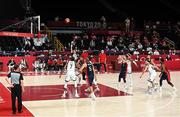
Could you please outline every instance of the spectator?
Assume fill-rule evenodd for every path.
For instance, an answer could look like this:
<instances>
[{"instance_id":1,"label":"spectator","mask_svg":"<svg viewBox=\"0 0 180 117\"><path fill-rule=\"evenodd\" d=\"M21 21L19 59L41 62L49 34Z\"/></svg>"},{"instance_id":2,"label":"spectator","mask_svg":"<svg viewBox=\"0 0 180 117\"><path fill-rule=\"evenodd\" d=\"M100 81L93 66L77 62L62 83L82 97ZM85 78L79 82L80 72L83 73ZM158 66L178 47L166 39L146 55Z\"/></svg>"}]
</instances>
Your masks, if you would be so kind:
<instances>
[{"instance_id":1,"label":"spectator","mask_svg":"<svg viewBox=\"0 0 180 117\"><path fill-rule=\"evenodd\" d=\"M19 64L19 67L20 71L24 71L25 69L27 72L29 67L27 62L25 58L22 58Z\"/></svg>"},{"instance_id":2,"label":"spectator","mask_svg":"<svg viewBox=\"0 0 180 117\"><path fill-rule=\"evenodd\" d=\"M96 56L95 58L92 54L90 57L90 60L93 64L95 68L96 66L97 71L98 69L98 75L100 71L100 63L97 61Z\"/></svg>"},{"instance_id":3,"label":"spectator","mask_svg":"<svg viewBox=\"0 0 180 117\"><path fill-rule=\"evenodd\" d=\"M138 54L135 59L135 61L140 61L140 56Z\"/></svg>"},{"instance_id":4,"label":"spectator","mask_svg":"<svg viewBox=\"0 0 180 117\"><path fill-rule=\"evenodd\" d=\"M112 49L113 47L113 42L112 37L108 36L107 41L107 45L109 49Z\"/></svg>"},{"instance_id":5,"label":"spectator","mask_svg":"<svg viewBox=\"0 0 180 117\"><path fill-rule=\"evenodd\" d=\"M135 45L136 44L132 43L131 44L130 43L128 47L131 52L135 50Z\"/></svg>"},{"instance_id":6,"label":"spectator","mask_svg":"<svg viewBox=\"0 0 180 117\"><path fill-rule=\"evenodd\" d=\"M31 46L30 38L24 38L24 42L25 40L24 45L25 46L24 49L26 50L30 50Z\"/></svg>"},{"instance_id":7,"label":"spectator","mask_svg":"<svg viewBox=\"0 0 180 117\"><path fill-rule=\"evenodd\" d=\"M171 56L168 54L166 57L166 61L168 61L172 60Z\"/></svg>"},{"instance_id":8,"label":"spectator","mask_svg":"<svg viewBox=\"0 0 180 117\"><path fill-rule=\"evenodd\" d=\"M100 21L102 25L102 29L106 29L107 26L106 19L103 15L100 19Z\"/></svg>"},{"instance_id":9,"label":"spectator","mask_svg":"<svg viewBox=\"0 0 180 117\"><path fill-rule=\"evenodd\" d=\"M148 46L146 49L146 51L149 51L147 52L152 51L152 47Z\"/></svg>"},{"instance_id":10,"label":"spectator","mask_svg":"<svg viewBox=\"0 0 180 117\"><path fill-rule=\"evenodd\" d=\"M56 59L54 59L53 62L53 69L56 74L59 70L58 64L58 60Z\"/></svg>"},{"instance_id":11,"label":"spectator","mask_svg":"<svg viewBox=\"0 0 180 117\"><path fill-rule=\"evenodd\" d=\"M151 48L148 52L148 55L153 55L154 54Z\"/></svg>"},{"instance_id":12,"label":"spectator","mask_svg":"<svg viewBox=\"0 0 180 117\"><path fill-rule=\"evenodd\" d=\"M83 38L82 41L83 39L82 46L84 49L88 49L90 42L90 40L88 34L85 33L82 38ZM92 33L91 35L91 39L93 37L94 39L95 34Z\"/></svg>"},{"instance_id":13,"label":"spectator","mask_svg":"<svg viewBox=\"0 0 180 117\"><path fill-rule=\"evenodd\" d=\"M119 52L119 49L116 45L114 49L116 52Z\"/></svg>"},{"instance_id":14,"label":"spectator","mask_svg":"<svg viewBox=\"0 0 180 117\"><path fill-rule=\"evenodd\" d=\"M40 47L42 47L42 43L40 39L36 38L34 40L35 49L39 51L43 49Z\"/></svg>"},{"instance_id":15,"label":"spectator","mask_svg":"<svg viewBox=\"0 0 180 117\"><path fill-rule=\"evenodd\" d=\"M64 62L62 58L63 57L59 57L59 59L57 61L58 69L61 70L62 73L64 66Z\"/></svg>"},{"instance_id":16,"label":"spectator","mask_svg":"<svg viewBox=\"0 0 180 117\"><path fill-rule=\"evenodd\" d=\"M40 69L42 73L46 70L46 65L45 60L40 60Z\"/></svg>"},{"instance_id":17,"label":"spectator","mask_svg":"<svg viewBox=\"0 0 180 117\"><path fill-rule=\"evenodd\" d=\"M154 55L160 55L159 51L157 49L154 51Z\"/></svg>"},{"instance_id":18,"label":"spectator","mask_svg":"<svg viewBox=\"0 0 180 117\"><path fill-rule=\"evenodd\" d=\"M133 53L133 55L139 55L140 54L138 50L137 52L137 48Z\"/></svg>"},{"instance_id":19,"label":"spectator","mask_svg":"<svg viewBox=\"0 0 180 117\"><path fill-rule=\"evenodd\" d=\"M172 55L176 55L176 50L173 50Z\"/></svg>"},{"instance_id":20,"label":"spectator","mask_svg":"<svg viewBox=\"0 0 180 117\"><path fill-rule=\"evenodd\" d=\"M75 49L73 52L72 58L73 57L76 62L78 58L78 55Z\"/></svg>"},{"instance_id":21,"label":"spectator","mask_svg":"<svg viewBox=\"0 0 180 117\"><path fill-rule=\"evenodd\" d=\"M95 48L96 44L94 39L91 39L90 43L90 47L91 49Z\"/></svg>"},{"instance_id":22,"label":"spectator","mask_svg":"<svg viewBox=\"0 0 180 117\"><path fill-rule=\"evenodd\" d=\"M98 56L99 58L100 68L101 68L103 64L104 66L105 74L106 72L106 60L107 62L106 53L105 55L104 50L101 50L101 52Z\"/></svg>"},{"instance_id":23,"label":"spectator","mask_svg":"<svg viewBox=\"0 0 180 117\"><path fill-rule=\"evenodd\" d=\"M83 54L82 52L81 56L85 61L87 59L89 55L87 51L88 50L83 50Z\"/></svg>"},{"instance_id":24,"label":"spectator","mask_svg":"<svg viewBox=\"0 0 180 117\"><path fill-rule=\"evenodd\" d=\"M143 49L143 46L139 41L137 47L139 50Z\"/></svg>"},{"instance_id":25,"label":"spectator","mask_svg":"<svg viewBox=\"0 0 180 117\"><path fill-rule=\"evenodd\" d=\"M13 58L9 60L7 64L7 65L9 69L9 71L12 71L13 68L16 63Z\"/></svg>"},{"instance_id":26,"label":"spectator","mask_svg":"<svg viewBox=\"0 0 180 117\"><path fill-rule=\"evenodd\" d=\"M52 58L49 58L47 63L48 65L48 71L52 70L53 68L53 62Z\"/></svg>"},{"instance_id":27,"label":"spectator","mask_svg":"<svg viewBox=\"0 0 180 117\"><path fill-rule=\"evenodd\" d=\"M125 20L125 31L128 32L130 31L130 20L131 19L127 18Z\"/></svg>"}]
</instances>

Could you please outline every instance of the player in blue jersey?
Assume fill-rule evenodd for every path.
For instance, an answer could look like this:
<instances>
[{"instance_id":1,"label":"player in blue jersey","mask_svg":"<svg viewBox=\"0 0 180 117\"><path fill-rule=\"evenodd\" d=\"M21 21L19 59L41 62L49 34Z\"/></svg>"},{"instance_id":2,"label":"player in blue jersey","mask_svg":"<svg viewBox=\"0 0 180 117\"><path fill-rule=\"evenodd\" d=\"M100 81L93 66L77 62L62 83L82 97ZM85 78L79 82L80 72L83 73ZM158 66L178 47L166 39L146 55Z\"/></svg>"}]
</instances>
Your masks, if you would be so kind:
<instances>
[{"instance_id":1,"label":"player in blue jersey","mask_svg":"<svg viewBox=\"0 0 180 117\"><path fill-rule=\"evenodd\" d=\"M95 78L96 81L96 76L95 72L94 67L91 61L87 58L86 61L82 66L79 71L82 73L84 68L85 70L86 68L86 80L87 80L90 91L90 96L94 101L96 97L94 93L92 84L93 84Z\"/></svg>"}]
</instances>

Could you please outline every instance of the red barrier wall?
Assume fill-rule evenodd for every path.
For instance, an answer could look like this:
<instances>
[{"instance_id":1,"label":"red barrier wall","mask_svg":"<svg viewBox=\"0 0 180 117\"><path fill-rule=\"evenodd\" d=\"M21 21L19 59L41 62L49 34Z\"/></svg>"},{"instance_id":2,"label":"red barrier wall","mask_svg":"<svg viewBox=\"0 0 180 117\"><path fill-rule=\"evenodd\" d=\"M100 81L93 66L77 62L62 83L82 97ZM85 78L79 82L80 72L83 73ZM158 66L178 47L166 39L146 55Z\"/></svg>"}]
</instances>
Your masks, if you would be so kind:
<instances>
[{"instance_id":1,"label":"red barrier wall","mask_svg":"<svg viewBox=\"0 0 180 117\"><path fill-rule=\"evenodd\" d=\"M172 61L165 61L165 63L168 69L173 71L174 70L180 70L180 57L177 55L171 55ZM120 64L117 63L117 59L118 55L114 56L107 56L107 62L108 64L112 64L112 69L116 70L114 71L119 71L120 69ZM132 67L133 71L139 72L137 71L142 71L142 69L144 66L144 62L138 61L137 62L138 67L133 64L132 63ZM156 59L157 59L161 56L154 55L152 56L151 57L151 58ZM157 66L161 65L160 64L159 61L154 61ZM146 55L141 55L140 58L148 56ZM132 58L133 60L137 57L133 55ZM164 58L167 56L165 55L161 55L162 58Z\"/></svg>"},{"instance_id":2,"label":"red barrier wall","mask_svg":"<svg viewBox=\"0 0 180 117\"><path fill-rule=\"evenodd\" d=\"M180 70L180 58L178 55L173 55L171 56L172 60L173 61L166 61L165 63L167 66L169 70ZM108 65L112 65L112 69L116 71L119 71L120 69L120 64L117 63L117 59L118 55L110 55L112 56L107 56L107 63ZM7 65L8 61L12 58L14 59L16 63L19 63L22 58L23 57L0 57L0 62L4 63L3 64L2 71L7 71L8 69ZM34 69L33 68L32 64L34 61L36 57L34 56L28 56L24 58L27 60L29 67L29 69L30 71ZM133 63L133 71L141 71L143 66L144 66L142 62L137 62L138 66L137 68ZM152 56L150 57L152 58L159 58L159 56L154 56L156 55ZM164 58L167 56L165 55L161 55L162 58ZM146 55L142 55L141 57L140 55L140 59L142 57L146 57ZM159 62L157 61L154 62L157 64L159 64ZM135 57L136 56L132 56L133 60ZM179 60L177 60L178 58Z\"/></svg>"},{"instance_id":3,"label":"red barrier wall","mask_svg":"<svg viewBox=\"0 0 180 117\"><path fill-rule=\"evenodd\" d=\"M170 71L173 71L180 70L180 60L176 61L166 61L165 63L167 67ZM143 67L144 67L144 63L140 62L137 62L138 67L137 65L136 67L133 63L132 66L133 71L137 72L142 71ZM116 71L119 71L120 69L120 65L122 64L118 64L116 61L114 64L114 68L112 68ZM157 64L157 66L160 66L160 63L156 61L155 64Z\"/></svg>"}]
</instances>

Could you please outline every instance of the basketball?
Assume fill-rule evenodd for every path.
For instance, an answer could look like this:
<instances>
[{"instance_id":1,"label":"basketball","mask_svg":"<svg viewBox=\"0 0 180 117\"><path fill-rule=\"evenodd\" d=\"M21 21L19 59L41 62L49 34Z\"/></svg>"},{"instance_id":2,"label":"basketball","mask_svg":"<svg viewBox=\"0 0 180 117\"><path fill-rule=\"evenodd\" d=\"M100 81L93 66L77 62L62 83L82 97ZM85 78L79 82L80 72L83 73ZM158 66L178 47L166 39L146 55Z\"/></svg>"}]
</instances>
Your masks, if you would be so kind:
<instances>
[{"instance_id":1,"label":"basketball","mask_svg":"<svg viewBox=\"0 0 180 117\"><path fill-rule=\"evenodd\" d=\"M70 21L69 17L68 19L67 17L65 20L65 23L69 23Z\"/></svg>"}]
</instances>

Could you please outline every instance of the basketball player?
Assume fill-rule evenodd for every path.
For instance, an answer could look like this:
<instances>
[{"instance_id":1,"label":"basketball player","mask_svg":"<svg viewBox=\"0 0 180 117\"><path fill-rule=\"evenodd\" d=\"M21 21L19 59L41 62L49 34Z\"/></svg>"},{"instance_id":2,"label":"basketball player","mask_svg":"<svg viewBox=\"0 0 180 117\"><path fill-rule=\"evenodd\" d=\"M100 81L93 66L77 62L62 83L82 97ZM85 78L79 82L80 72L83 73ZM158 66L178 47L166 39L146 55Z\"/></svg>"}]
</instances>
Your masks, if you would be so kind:
<instances>
[{"instance_id":1,"label":"basketball player","mask_svg":"<svg viewBox=\"0 0 180 117\"><path fill-rule=\"evenodd\" d=\"M129 85L131 88L133 84L132 81L132 63L136 65L137 68L137 63L134 61L132 59L130 54L127 54L126 56L127 58L127 62L126 60L127 64L127 77L129 81Z\"/></svg>"},{"instance_id":2,"label":"basketball player","mask_svg":"<svg viewBox=\"0 0 180 117\"><path fill-rule=\"evenodd\" d=\"M148 82L148 92L151 93L154 91L156 87L155 78L157 74L157 73L155 69L159 70L160 69L156 66L152 64L154 63L150 63L152 62L148 59L146 59L146 64L144 69L140 77L141 79L143 75L147 70L149 72L149 76L147 80Z\"/></svg>"},{"instance_id":3,"label":"basketball player","mask_svg":"<svg viewBox=\"0 0 180 117\"><path fill-rule=\"evenodd\" d=\"M154 60L155 59L152 59L150 55L147 55L146 59L148 60L146 61L150 61L152 65L155 65Z\"/></svg>"},{"instance_id":4,"label":"basketball player","mask_svg":"<svg viewBox=\"0 0 180 117\"><path fill-rule=\"evenodd\" d=\"M162 84L163 80L166 80L168 84L172 87L174 87L172 88L176 91L177 90L175 86L171 83L170 74L165 64L164 63L164 59L161 58L160 60L161 68L160 68L161 70L161 74L159 75L160 77L160 82L159 80L160 84L160 91L162 91Z\"/></svg>"},{"instance_id":5,"label":"basketball player","mask_svg":"<svg viewBox=\"0 0 180 117\"><path fill-rule=\"evenodd\" d=\"M89 59L88 57L85 62L82 66L79 71L82 73L85 68L86 70L86 79L88 83L90 91L90 96L94 101L96 97L94 93L92 84L93 84L94 79L96 79L96 76L93 64L92 63Z\"/></svg>"},{"instance_id":6,"label":"basketball player","mask_svg":"<svg viewBox=\"0 0 180 117\"><path fill-rule=\"evenodd\" d=\"M64 92L62 96L62 97L66 97L67 91L67 84L71 79L74 83L75 91L75 97L79 97L78 93L77 92L77 77L75 71L75 62L73 57L71 56L69 56L69 60L70 59L65 67L67 66L67 72L66 70L67 73L66 74L64 88Z\"/></svg>"},{"instance_id":7,"label":"basketball player","mask_svg":"<svg viewBox=\"0 0 180 117\"><path fill-rule=\"evenodd\" d=\"M85 81L86 85L89 88L85 89L85 92L90 92L90 89L88 84L89 84L88 81L86 80L86 68L84 68L81 73L82 73L82 78ZM79 68L80 69L84 63L86 63L86 59L83 59L82 57L79 58L78 62L77 62L77 68ZM95 79L93 80L93 84L95 85L96 88L95 91L100 91L99 87L98 88L97 79ZM79 81L78 84L80 84L81 85L81 77L79 75L77 75L79 79ZM91 56L88 59L90 60ZM92 62L92 61L91 61ZM92 63L93 64L93 63ZM93 65L94 66L94 65Z\"/></svg>"},{"instance_id":8,"label":"basketball player","mask_svg":"<svg viewBox=\"0 0 180 117\"><path fill-rule=\"evenodd\" d=\"M77 61L76 65L79 70L85 62L85 58L84 60L83 57L79 57L79 59ZM82 74L82 78L86 83L87 84L85 76L86 76L86 71L87 70L83 69ZM81 77L79 77L79 81L78 84L81 84Z\"/></svg>"},{"instance_id":9,"label":"basketball player","mask_svg":"<svg viewBox=\"0 0 180 117\"><path fill-rule=\"evenodd\" d=\"M119 57L117 58L119 65L121 63L120 71L119 76L118 83L119 81L119 86L120 88L120 83L123 78L125 90L127 87L126 86L126 82L127 68L127 60L126 56L122 56L122 58L120 54Z\"/></svg>"}]
</instances>

